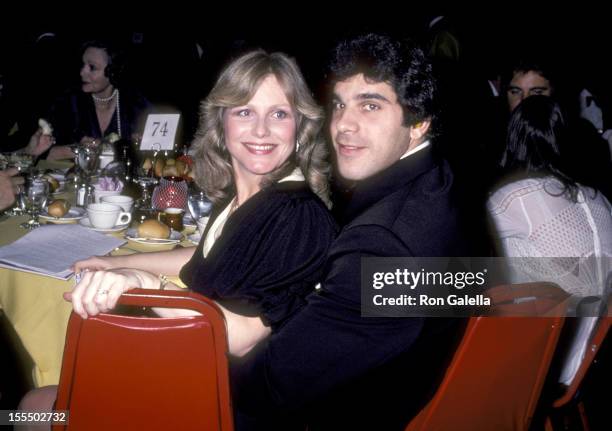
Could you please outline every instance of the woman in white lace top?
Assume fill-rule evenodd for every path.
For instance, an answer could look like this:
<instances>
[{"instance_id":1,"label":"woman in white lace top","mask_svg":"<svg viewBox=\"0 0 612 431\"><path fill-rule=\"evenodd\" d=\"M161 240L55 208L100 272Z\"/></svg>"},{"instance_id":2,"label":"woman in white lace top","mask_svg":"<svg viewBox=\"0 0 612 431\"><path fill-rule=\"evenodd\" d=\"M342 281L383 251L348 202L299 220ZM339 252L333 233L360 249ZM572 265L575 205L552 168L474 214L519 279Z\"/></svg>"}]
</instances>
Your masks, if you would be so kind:
<instances>
[{"instance_id":1,"label":"woman in white lace top","mask_svg":"<svg viewBox=\"0 0 612 431\"><path fill-rule=\"evenodd\" d=\"M612 276L612 208L606 198L598 191L582 186L564 173L560 151L564 134L564 120L558 105L550 97L534 96L523 100L513 112L509 123L507 144L501 164L510 176L490 197L487 205L495 230L494 234L498 241L500 256L515 257L546 258L542 259L522 259L512 265L514 282L540 281L552 281L572 295L606 297L610 292L605 290ZM559 382L570 385L583 356L591 333L598 321L594 316L578 320L564 356ZM581 142L571 142L572 146Z\"/></svg>"},{"instance_id":2,"label":"woman in white lace top","mask_svg":"<svg viewBox=\"0 0 612 431\"><path fill-rule=\"evenodd\" d=\"M494 234L499 243L499 254L510 257L545 257L558 259L533 259L522 275L532 281L546 280L554 282L570 293L582 296L602 294L606 278L611 269L610 262L612 255L612 212L610 204L603 195L595 190L582 186L564 173L560 155L565 124L559 106L550 98L535 96L524 100L513 113L509 122L507 144L501 164L511 177L489 197L488 210L495 228ZM524 278L516 281L530 281Z\"/></svg>"}]
</instances>

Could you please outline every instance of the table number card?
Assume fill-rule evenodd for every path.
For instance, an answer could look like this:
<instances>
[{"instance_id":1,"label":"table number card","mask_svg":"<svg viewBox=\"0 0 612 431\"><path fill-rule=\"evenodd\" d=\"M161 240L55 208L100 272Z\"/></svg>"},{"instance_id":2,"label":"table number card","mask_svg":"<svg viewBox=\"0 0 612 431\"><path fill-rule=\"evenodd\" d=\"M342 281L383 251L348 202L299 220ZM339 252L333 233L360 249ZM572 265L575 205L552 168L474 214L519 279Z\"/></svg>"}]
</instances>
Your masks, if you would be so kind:
<instances>
[{"instance_id":1,"label":"table number card","mask_svg":"<svg viewBox=\"0 0 612 431\"><path fill-rule=\"evenodd\" d=\"M180 114L149 114L147 119L140 146L140 150L172 150L173 148L179 120L180 118Z\"/></svg>"}]
</instances>

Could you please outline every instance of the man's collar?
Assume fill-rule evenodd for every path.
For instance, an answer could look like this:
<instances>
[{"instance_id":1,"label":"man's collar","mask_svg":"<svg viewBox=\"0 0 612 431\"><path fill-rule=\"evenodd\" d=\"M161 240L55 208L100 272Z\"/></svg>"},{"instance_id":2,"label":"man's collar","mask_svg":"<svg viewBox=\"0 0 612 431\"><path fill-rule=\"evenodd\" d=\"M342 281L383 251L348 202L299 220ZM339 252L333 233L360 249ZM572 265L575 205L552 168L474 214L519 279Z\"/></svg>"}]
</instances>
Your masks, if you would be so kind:
<instances>
[{"instance_id":1,"label":"man's collar","mask_svg":"<svg viewBox=\"0 0 612 431\"><path fill-rule=\"evenodd\" d=\"M428 141L415 148L410 154L406 154L398 161L386 169L368 178L358 182L354 188L351 196L345 208L340 210L341 218L340 222L345 225L380 200L405 186L415 178L432 168L435 164L435 159L433 150Z\"/></svg>"},{"instance_id":2,"label":"man's collar","mask_svg":"<svg viewBox=\"0 0 612 431\"><path fill-rule=\"evenodd\" d=\"M430 142L431 141L427 140L413 148L408 150L405 154L401 156L400 160L405 158L421 150L430 146Z\"/></svg>"}]
</instances>

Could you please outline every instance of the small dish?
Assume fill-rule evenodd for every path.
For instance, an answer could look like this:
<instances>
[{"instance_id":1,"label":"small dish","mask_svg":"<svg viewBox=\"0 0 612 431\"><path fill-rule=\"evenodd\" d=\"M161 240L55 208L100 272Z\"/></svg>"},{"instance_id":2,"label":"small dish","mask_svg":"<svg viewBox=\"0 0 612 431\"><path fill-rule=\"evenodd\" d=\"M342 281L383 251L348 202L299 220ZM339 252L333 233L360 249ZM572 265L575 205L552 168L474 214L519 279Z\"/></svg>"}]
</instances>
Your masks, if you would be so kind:
<instances>
[{"instance_id":1,"label":"small dish","mask_svg":"<svg viewBox=\"0 0 612 431\"><path fill-rule=\"evenodd\" d=\"M175 243L179 243L182 238L182 233L172 230L169 238L148 238L138 237L137 229L133 228L126 231L126 238L133 241L145 244Z\"/></svg>"},{"instance_id":2,"label":"small dish","mask_svg":"<svg viewBox=\"0 0 612 431\"><path fill-rule=\"evenodd\" d=\"M142 251L146 252L155 251L161 251L173 249L182 239L182 233L172 230L169 239L146 238L138 237L137 229L131 228L126 232L125 236L129 243L129 247L137 251Z\"/></svg>"},{"instance_id":3,"label":"small dish","mask_svg":"<svg viewBox=\"0 0 612 431\"><path fill-rule=\"evenodd\" d=\"M63 217L59 217L59 218L49 215L45 209L39 216L39 218L46 221L47 223L60 224L65 224L76 223L80 220L86 217L86 210L82 208L78 207L74 207L69 209L68 213Z\"/></svg>"},{"instance_id":4,"label":"small dish","mask_svg":"<svg viewBox=\"0 0 612 431\"><path fill-rule=\"evenodd\" d=\"M80 219L78 223L83 226L96 231L104 233L118 232L126 229L130 226L127 224L117 225L111 228L98 228L93 226L90 221L88 217L87 217Z\"/></svg>"}]
</instances>

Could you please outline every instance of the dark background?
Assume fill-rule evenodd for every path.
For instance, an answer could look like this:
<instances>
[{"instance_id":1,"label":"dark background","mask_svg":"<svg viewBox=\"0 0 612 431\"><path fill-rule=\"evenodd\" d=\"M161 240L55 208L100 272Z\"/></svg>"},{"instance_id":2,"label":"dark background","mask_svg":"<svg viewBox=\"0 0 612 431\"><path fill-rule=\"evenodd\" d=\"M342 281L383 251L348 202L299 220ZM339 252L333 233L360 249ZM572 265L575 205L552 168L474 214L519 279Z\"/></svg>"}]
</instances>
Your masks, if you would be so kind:
<instances>
[{"instance_id":1,"label":"dark background","mask_svg":"<svg viewBox=\"0 0 612 431\"><path fill-rule=\"evenodd\" d=\"M213 10L204 5L186 7L176 4L157 6L136 6L134 12L126 12L125 7L99 3L65 6L67 10L41 10L34 6L28 11L16 13L5 11L0 20L0 73L3 79L2 120L8 123L14 117L29 117L34 123L22 126L25 138L36 127L35 121L59 93L79 83L79 49L82 41L102 36L122 41L128 48L127 80L158 106L170 106L182 111L186 119L184 138L187 142L195 123L198 101L207 94L221 66L230 58L251 47L283 51L295 57L320 103L325 103L325 66L329 52L339 39L352 34L376 30L428 42L427 23L438 14L446 14L452 23L450 28L460 42L461 54L449 84L457 91L453 103L463 109L466 122L463 130L466 140L478 133L481 120L477 97L488 79L495 77L516 55L528 52L554 63L559 74L558 84L569 99L586 85L597 93L604 108L609 107L612 47L606 10L583 3L574 4L571 9L561 10L558 6L537 8L528 3L493 3L489 6L465 7L460 11L432 7L425 9L407 2L393 6L382 3L337 5L332 12L329 5L282 3L270 5L270 12L228 3L225 11ZM0 342L0 390L3 394L1 408L12 408L28 385L30 363L18 367L18 360L11 355L15 340ZM55 32L57 43L42 48L34 43L43 32ZM195 42L204 50L201 60L195 54ZM3 321L5 337L15 337ZM26 353L18 348L18 356L26 357ZM601 405L599 411L602 424L604 411Z\"/></svg>"},{"instance_id":2,"label":"dark background","mask_svg":"<svg viewBox=\"0 0 612 431\"><path fill-rule=\"evenodd\" d=\"M129 13L100 4L90 12L74 10L64 13L56 11L4 16L5 23L13 19L19 24L0 26L0 71L12 80L19 81L20 93L25 94L29 88L41 88L78 83L80 62L78 51L81 41L103 35L122 41L129 49L128 80L154 102L183 105L185 100L205 97L222 63L248 47L260 47L287 52L296 58L314 92L321 100L324 95L324 67L329 51L339 39L347 35L369 31L382 31L428 42L427 24L435 15L444 14L450 19L452 31L461 43L460 62L463 82L458 85L469 87L479 80L503 70L505 64L519 53L530 51L555 63L564 91L571 92L586 85L595 86L600 94L609 94L611 39L604 11L584 5L584 9L536 8L532 5L498 3L469 11L450 11L437 7L422 8L407 4L377 8L371 4L358 7L353 3L332 9L328 6L280 4L268 10L228 5L225 12L207 11L205 6L148 8ZM33 53L35 38L43 32L52 32L57 35L54 55L50 58ZM193 59L196 41L205 50L200 62Z\"/></svg>"},{"instance_id":3,"label":"dark background","mask_svg":"<svg viewBox=\"0 0 612 431\"><path fill-rule=\"evenodd\" d=\"M284 4L266 5L266 9L239 4L215 5L214 11L205 5L136 5L132 11L111 4L93 3L64 10L47 8L4 14L0 28L0 73L4 80L2 122L10 124L15 116L22 127L21 143L35 130L37 118L42 116L59 93L79 84L80 46L83 41L98 37L110 37L122 43L127 49L128 64L124 76L128 84L139 89L160 109L181 111L184 121L183 143L188 144L196 126L199 101L208 93L221 67L227 60L252 47L283 51L295 57L318 100L326 105L325 66L331 48L343 37L374 30L416 39L426 45L431 38L427 25L433 17L444 13L450 23L448 28L460 42L460 57L446 77L451 108L465 115L471 111L476 119L483 108L479 98L486 89L486 79L497 76L515 58L528 52L553 64L559 76L558 94L574 103L579 90L586 86L596 93L603 108L610 107L610 34L603 10L587 7L566 9L538 7L530 4L498 3L487 6L446 9L437 6L425 7L409 3L394 5L355 4ZM53 32L56 36L51 43L36 43L37 36L45 32ZM196 42L204 49L201 59L196 56Z\"/></svg>"}]
</instances>

